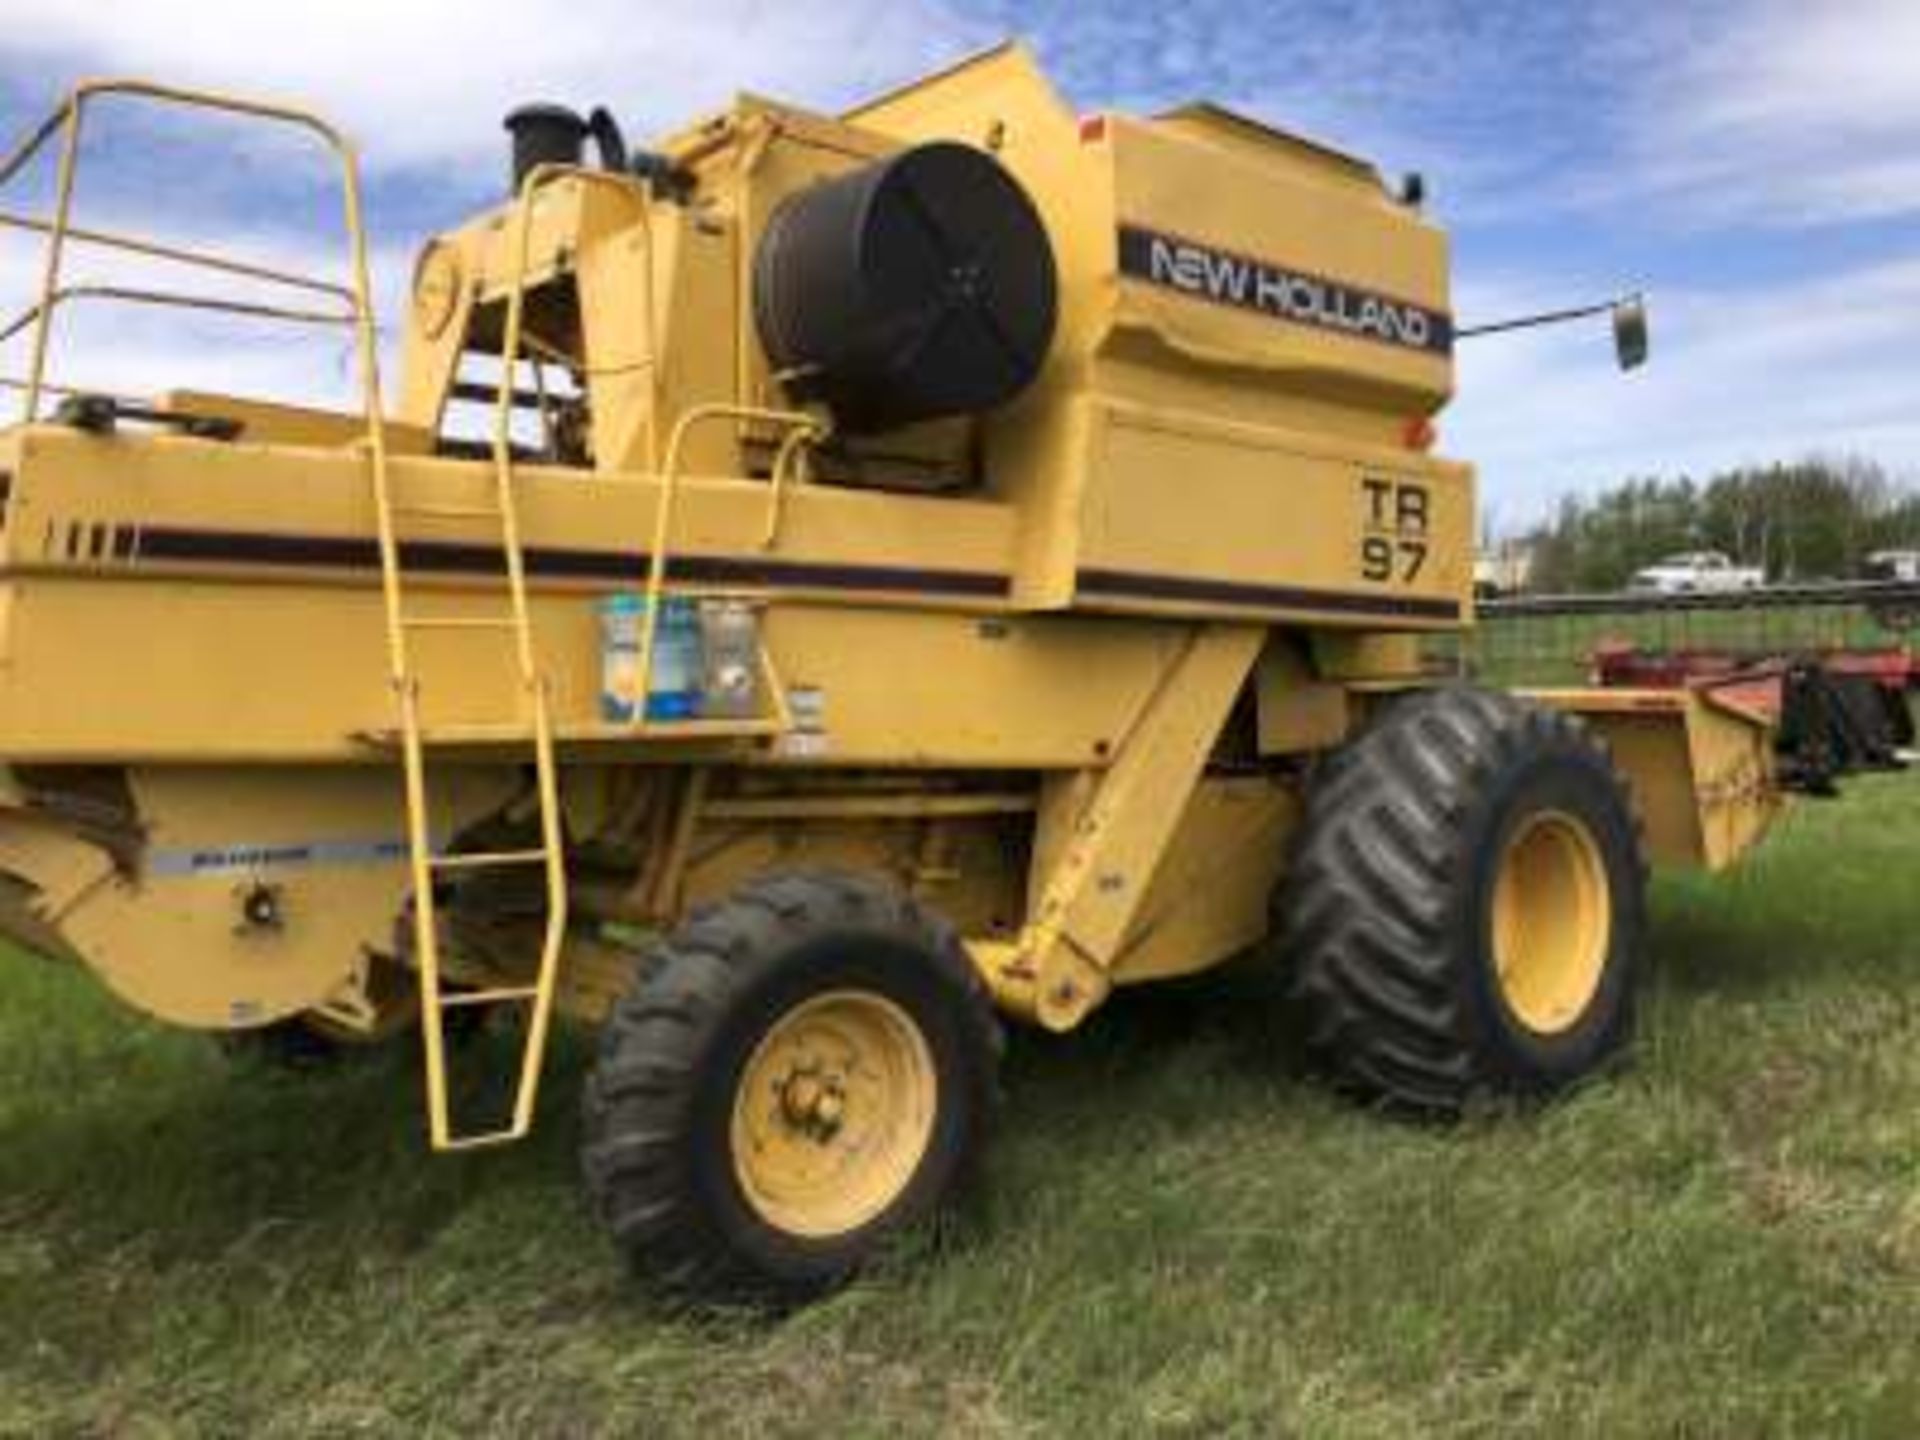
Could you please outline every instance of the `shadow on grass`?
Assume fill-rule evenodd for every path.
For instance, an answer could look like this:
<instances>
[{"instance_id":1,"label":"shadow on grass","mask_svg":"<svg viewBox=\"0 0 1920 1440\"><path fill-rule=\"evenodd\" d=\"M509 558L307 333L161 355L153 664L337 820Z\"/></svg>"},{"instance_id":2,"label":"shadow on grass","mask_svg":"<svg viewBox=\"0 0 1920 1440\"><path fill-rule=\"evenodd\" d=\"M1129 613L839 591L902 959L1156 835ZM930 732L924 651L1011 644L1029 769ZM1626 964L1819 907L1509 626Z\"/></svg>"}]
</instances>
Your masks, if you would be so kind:
<instances>
[{"instance_id":1,"label":"shadow on grass","mask_svg":"<svg viewBox=\"0 0 1920 1440\"><path fill-rule=\"evenodd\" d=\"M570 1035L556 1043L534 1136L521 1147L466 1156L435 1156L427 1146L418 1057L404 1042L315 1072L289 1074L222 1056L201 1037L158 1033L140 1022L124 1048L137 1063L59 1107L15 1114L0 1130L0 1145L20 1160L0 1193L17 1206L55 1209L75 1246L137 1242L161 1264L189 1263L230 1250L238 1237L292 1227L317 1249L376 1249L397 1255L421 1249L478 1203L511 1202L515 1192L548 1191L571 1180L577 1131L576 1097L588 1047ZM489 1037L480 1045L495 1068L514 1064L514 1047L503 1038Z\"/></svg>"}]
</instances>

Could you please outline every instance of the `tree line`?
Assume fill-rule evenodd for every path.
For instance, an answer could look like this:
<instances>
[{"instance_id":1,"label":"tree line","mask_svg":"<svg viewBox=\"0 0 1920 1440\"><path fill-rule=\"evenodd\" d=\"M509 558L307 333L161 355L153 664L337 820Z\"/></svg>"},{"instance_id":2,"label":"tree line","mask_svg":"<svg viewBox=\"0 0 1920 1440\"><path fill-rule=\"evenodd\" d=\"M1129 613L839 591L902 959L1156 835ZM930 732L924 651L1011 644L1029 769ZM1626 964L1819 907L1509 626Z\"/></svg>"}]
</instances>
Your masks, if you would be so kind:
<instances>
[{"instance_id":1,"label":"tree line","mask_svg":"<svg viewBox=\"0 0 1920 1440\"><path fill-rule=\"evenodd\" d=\"M1553 518L1521 538L1532 557L1528 588L1544 593L1618 589L1637 570L1669 554L1690 550L1720 550L1742 565L1761 566L1771 584L1857 577L1866 556L1877 549L1920 548L1920 492L1868 459L1814 459L1729 470L1702 482L1687 478L1633 478L1593 496L1565 496Z\"/></svg>"}]
</instances>

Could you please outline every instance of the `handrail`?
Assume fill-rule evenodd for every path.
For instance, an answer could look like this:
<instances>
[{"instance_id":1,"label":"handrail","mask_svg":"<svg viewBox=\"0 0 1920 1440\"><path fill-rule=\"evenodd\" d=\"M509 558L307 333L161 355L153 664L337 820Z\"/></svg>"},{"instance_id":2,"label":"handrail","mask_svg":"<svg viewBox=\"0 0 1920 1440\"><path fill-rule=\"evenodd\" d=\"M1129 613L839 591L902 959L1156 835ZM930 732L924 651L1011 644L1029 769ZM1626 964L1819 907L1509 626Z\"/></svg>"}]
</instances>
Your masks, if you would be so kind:
<instances>
[{"instance_id":1,"label":"handrail","mask_svg":"<svg viewBox=\"0 0 1920 1440\"><path fill-rule=\"evenodd\" d=\"M88 284L60 287L52 293L50 310L44 313L38 305L31 307L0 328L0 343L5 343L58 305L74 299L102 299L161 307L201 310L304 324L345 326L355 324L354 314L295 309L252 302L228 300L221 297L157 291L134 287Z\"/></svg>"},{"instance_id":2,"label":"handrail","mask_svg":"<svg viewBox=\"0 0 1920 1440\"><path fill-rule=\"evenodd\" d=\"M60 396L83 396L103 398L124 406L138 406L148 403L147 398L119 392L106 391L93 387L80 388L47 382L41 388L44 394ZM26 381L0 374L0 389L26 390Z\"/></svg>"},{"instance_id":3,"label":"handrail","mask_svg":"<svg viewBox=\"0 0 1920 1440\"><path fill-rule=\"evenodd\" d=\"M542 188L566 176L610 187L626 198L643 198L635 180L570 165L546 163L534 166L522 180L515 201L514 223L508 251L507 313L502 335L500 380L496 390L492 445L497 483L504 498L512 491L513 376L520 360L525 310L525 275L528 263L534 197ZM518 533L508 533L505 547L516 608L524 605L524 577L518 572L520 553ZM644 203L639 211L647 228L645 312L651 325L653 310L651 280L654 262L650 222ZM518 624L522 669L531 675L535 668L528 625ZM514 527L511 505L507 509L510 532Z\"/></svg>"},{"instance_id":4,"label":"handrail","mask_svg":"<svg viewBox=\"0 0 1920 1440\"><path fill-rule=\"evenodd\" d=\"M502 342L501 373L496 389L492 450L498 516L517 671L525 695L542 840L538 852L546 881L547 905L536 978L528 988L497 992L487 998L531 999L511 1120L497 1131L456 1137L451 1124L442 1026L447 1005L477 1002L471 995L456 1002L442 995L427 824L424 738L420 719L418 683L412 679L401 600L401 563L388 487L376 477L376 511L390 657L399 698L411 865L417 899L414 917L423 1017L431 1136L437 1150L466 1149L518 1139L530 1130L567 931L569 895L549 679L535 652L513 473L512 421L524 321L526 264L535 192L572 167L536 166L520 186L510 241L508 307ZM544 381L536 367L535 386L545 411ZM594 179L626 189L631 183L593 174Z\"/></svg>"},{"instance_id":5,"label":"handrail","mask_svg":"<svg viewBox=\"0 0 1920 1440\"><path fill-rule=\"evenodd\" d=\"M668 549L680 474L680 455L687 435L699 424L719 420L757 421L790 427L777 450L770 484L769 545L775 533L784 485L783 469L810 445L826 437L827 424L814 414L721 402L692 405L680 415L672 429L660 478L660 495L655 508L655 523L649 554L636 693L641 697L637 723L643 729L646 721L646 697L650 696L660 609L668 567Z\"/></svg>"},{"instance_id":6,"label":"handrail","mask_svg":"<svg viewBox=\"0 0 1920 1440\"><path fill-rule=\"evenodd\" d=\"M36 419L45 388L52 316L61 300L83 293L148 303L184 303L189 308L229 310L240 302L207 302L204 297L158 298L166 292L113 293L117 287L60 287L60 275L68 240L126 251L261 281L332 294L351 303L354 312L340 321L356 325L361 377L361 397L368 416L368 442L373 463L384 466L375 327L373 323L365 235L355 152L343 135L323 118L299 107L130 78L96 78L76 83L52 113L0 159L0 187L8 183L58 134L60 142L54 209L49 219L8 215L2 223L48 236L37 302L0 337L1 341L33 325L32 345L23 390L22 421ZM349 238L351 277L344 286L214 254L71 225L83 117L89 101L102 96L122 96L272 121L308 131L333 151L341 165L343 217ZM279 313L276 307L260 306L237 311L282 319L312 318L299 312Z\"/></svg>"},{"instance_id":7,"label":"handrail","mask_svg":"<svg viewBox=\"0 0 1920 1440\"><path fill-rule=\"evenodd\" d=\"M170 245L109 231L69 225L66 236L70 240L157 258L259 281L331 296L352 303L353 295L347 286L187 247ZM53 228L51 221L0 209L0 227L50 234Z\"/></svg>"}]
</instances>

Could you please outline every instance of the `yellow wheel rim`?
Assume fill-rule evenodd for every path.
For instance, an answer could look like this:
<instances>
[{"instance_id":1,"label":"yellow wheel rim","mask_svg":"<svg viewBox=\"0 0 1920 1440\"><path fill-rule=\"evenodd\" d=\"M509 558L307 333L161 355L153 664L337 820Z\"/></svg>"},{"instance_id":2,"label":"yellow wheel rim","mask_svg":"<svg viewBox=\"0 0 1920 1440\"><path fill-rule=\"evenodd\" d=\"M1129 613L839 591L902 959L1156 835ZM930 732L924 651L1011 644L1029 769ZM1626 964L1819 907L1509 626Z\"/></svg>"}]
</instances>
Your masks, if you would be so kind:
<instances>
[{"instance_id":1,"label":"yellow wheel rim","mask_svg":"<svg viewBox=\"0 0 1920 1440\"><path fill-rule=\"evenodd\" d=\"M1611 894L1601 849L1586 824L1565 812L1544 811L1528 817L1511 836L1502 854L1493 898L1492 945L1496 977L1509 1010L1528 1028L1543 1035L1564 1032L1580 1022L1599 987L1611 941Z\"/></svg>"},{"instance_id":2,"label":"yellow wheel rim","mask_svg":"<svg viewBox=\"0 0 1920 1440\"><path fill-rule=\"evenodd\" d=\"M734 1102L730 1139L736 1177L746 1199L766 1222L791 1234L817 1239L849 1233L883 1213L910 1183L930 1145L938 1100L938 1082L931 1052L919 1026L895 1003L869 991L841 990L820 994L781 1016L759 1042L742 1071Z\"/></svg>"}]
</instances>

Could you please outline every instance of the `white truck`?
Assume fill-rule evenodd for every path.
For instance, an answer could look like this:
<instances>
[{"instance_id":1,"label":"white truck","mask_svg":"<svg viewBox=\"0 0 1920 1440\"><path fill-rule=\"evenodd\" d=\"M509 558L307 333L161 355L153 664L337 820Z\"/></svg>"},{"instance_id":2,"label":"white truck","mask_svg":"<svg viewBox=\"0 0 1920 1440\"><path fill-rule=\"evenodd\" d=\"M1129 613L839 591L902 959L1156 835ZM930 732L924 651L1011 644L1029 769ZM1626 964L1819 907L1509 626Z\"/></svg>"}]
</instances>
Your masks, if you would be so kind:
<instances>
[{"instance_id":1,"label":"white truck","mask_svg":"<svg viewBox=\"0 0 1920 1440\"><path fill-rule=\"evenodd\" d=\"M1722 593L1757 590L1765 584L1765 573L1761 568L1737 566L1726 554L1716 551L1695 551L1675 554L1634 572L1628 587L1631 591L1652 594Z\"/></svg>"},{"instance_id":2,"label":"white truck","mask_svg":"<svg viewBox=\"0 0 1920 1440\"><path fill-rule=\"evenodd\" d=\"M1873 552L1866 556L1861 569L1862 578L1874 581L1908 583L1920 582L1920 550L1906 549L1890 549Z\"/></svg>"}]
</instances>

